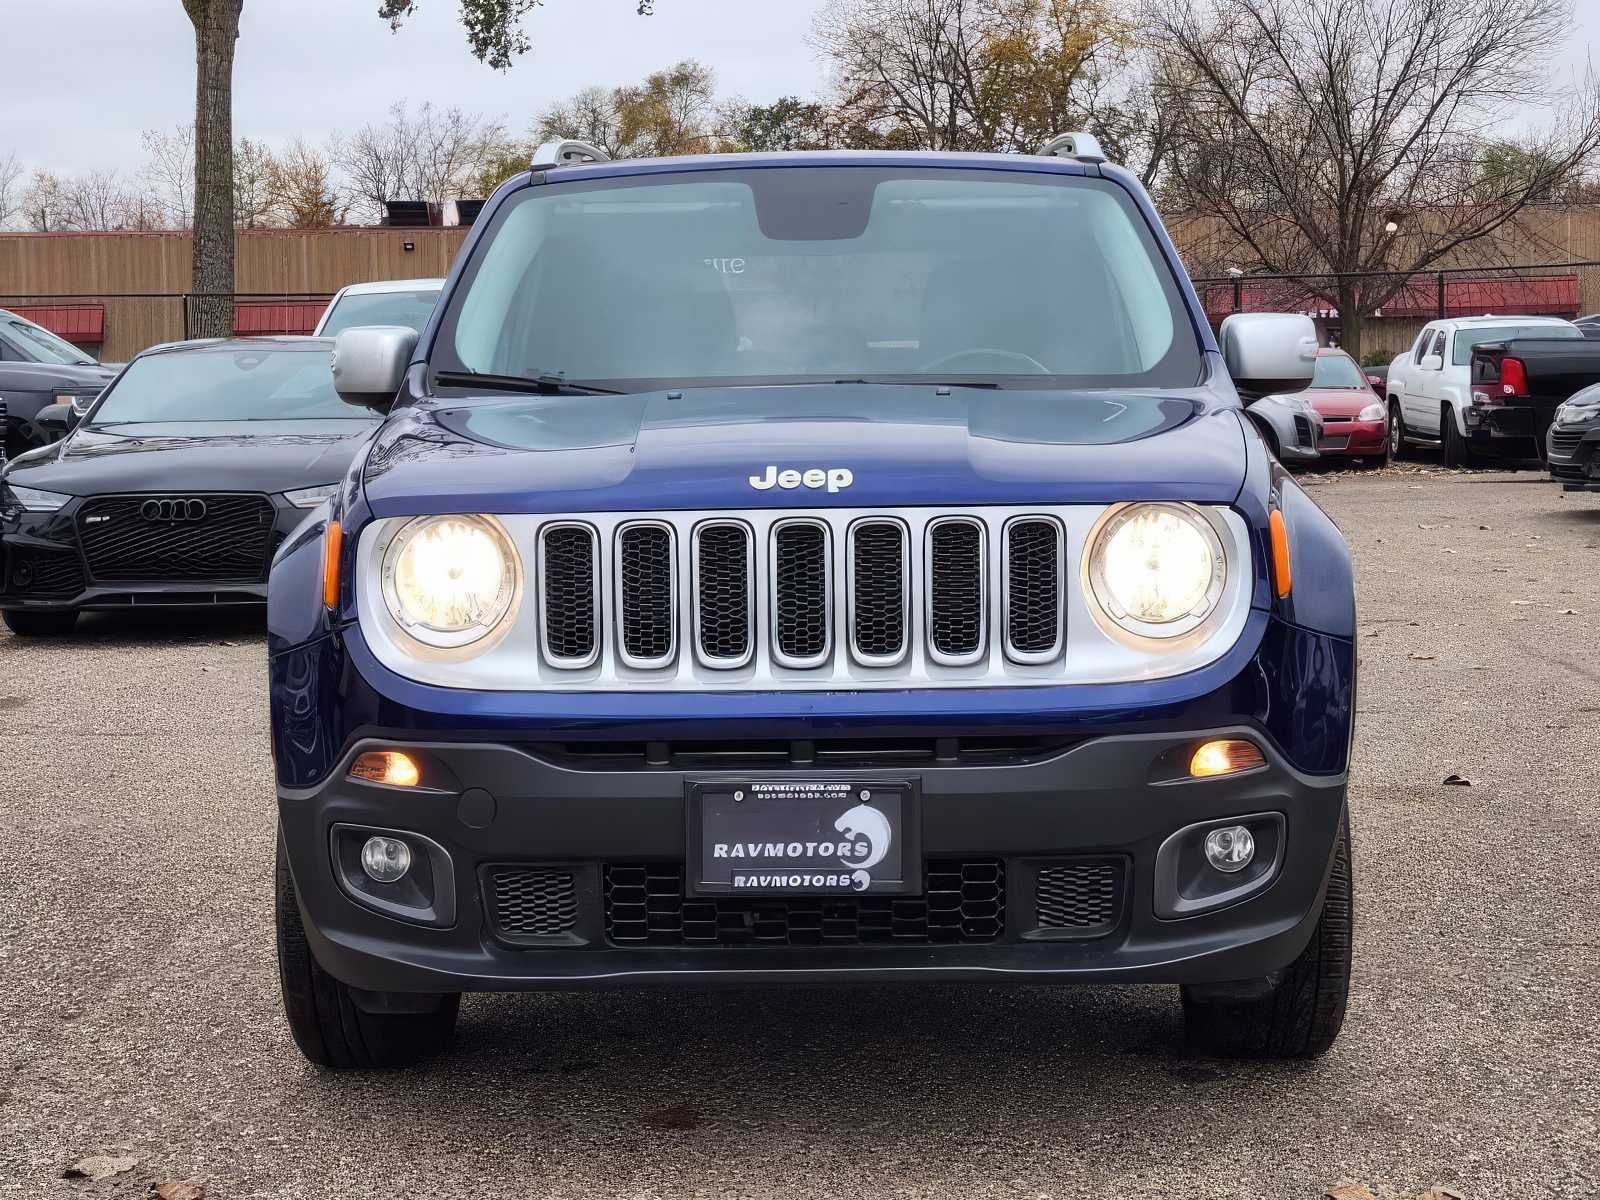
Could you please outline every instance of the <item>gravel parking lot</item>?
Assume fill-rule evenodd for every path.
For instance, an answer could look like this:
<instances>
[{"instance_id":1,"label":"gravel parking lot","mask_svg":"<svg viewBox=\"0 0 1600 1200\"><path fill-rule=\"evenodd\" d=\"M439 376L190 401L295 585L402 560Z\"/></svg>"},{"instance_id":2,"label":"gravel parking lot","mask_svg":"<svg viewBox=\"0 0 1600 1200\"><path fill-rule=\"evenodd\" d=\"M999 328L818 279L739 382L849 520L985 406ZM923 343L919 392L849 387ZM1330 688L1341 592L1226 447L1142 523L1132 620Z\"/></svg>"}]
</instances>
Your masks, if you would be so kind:
<instances>
[{"instance_id":1,"label":"gravel parking lot","mask_svg":"<svg viewBox=\"0 0 1600 1200\"><path fill-rule=\"evenodd\" d=\"M1359 561L1361 679L1353 797L1358 911L1356 986L1347 1027L1333 1053L1312 1065L1234 1065L1185 1055L1176 989L813 989L468 997L453 1054L412 1074L332 1077L305 1066L280 1019L270 917L273 816L260 619L94 618L68 643L0 641L0 1193L142 1197L154 1181L196 1179L209 1196L872 1196L1317 1197L1337 1183L1366 1183L1378 1197L1411 1197L1438 1183L1468 1197L1593 1196L1600 1187L1600 828L1600 496L1563 496L1536 472L1457 474L1397 467L1374 476L1313 475L1314 494L1342 525ZM89 1155L136 1156L134 1166L99 1182L63 1180L64 1170ZM1440 786L1454 772L1475 786Z\"/></svg>"}]
</instances>

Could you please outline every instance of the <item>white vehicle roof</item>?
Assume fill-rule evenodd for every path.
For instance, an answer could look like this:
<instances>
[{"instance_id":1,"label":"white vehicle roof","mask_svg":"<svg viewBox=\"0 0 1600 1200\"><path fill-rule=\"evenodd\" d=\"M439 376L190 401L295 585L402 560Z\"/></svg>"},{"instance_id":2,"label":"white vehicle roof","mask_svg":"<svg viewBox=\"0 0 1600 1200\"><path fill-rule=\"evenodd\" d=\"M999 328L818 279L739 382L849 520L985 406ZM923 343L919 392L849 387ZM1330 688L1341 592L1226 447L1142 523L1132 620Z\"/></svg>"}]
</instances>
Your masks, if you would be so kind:
<instances>
[{"instance_id":1,"label":"white vehicle roof","mask_svg":"<svg viewBox=\"0 0 1600 1200\"><path fill-rule=\"evenodd\" d=\"M340 289L338 296L353 295L382 294L411 291L442 290L445 283L444 278L425 278L421 279L378 281L352 284Z\"/></svg>"},{"instance_id":2,"label":"white vehicle roof","mask_svg":"<svg viewBox=\"0 0 1600 1200\"><path fill-rule=\"evenodd\" d=\"M1566 319L1549 315L1538 316L1507 313L1507 314L1441 319L1437 319L1428 323L1436 327L1467 328L1478 326L1500 326L1508 323L1521 324L1538 324L1569 325L1573 323Z\"/></svg>"}]
</instances>

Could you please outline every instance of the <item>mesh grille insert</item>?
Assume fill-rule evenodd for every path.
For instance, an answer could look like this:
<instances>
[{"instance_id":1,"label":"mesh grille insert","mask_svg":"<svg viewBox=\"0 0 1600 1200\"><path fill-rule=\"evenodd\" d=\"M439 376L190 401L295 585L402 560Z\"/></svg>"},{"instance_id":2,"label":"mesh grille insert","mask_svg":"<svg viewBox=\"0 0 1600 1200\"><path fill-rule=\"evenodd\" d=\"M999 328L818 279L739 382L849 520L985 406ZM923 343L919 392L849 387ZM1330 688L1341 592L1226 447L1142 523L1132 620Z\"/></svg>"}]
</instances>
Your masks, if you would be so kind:
<instances>
[{"instance_id":1,"label":"mesh grille insert","mask_svg":"<svg viewBox=\"0 0 1600 1200\"><path fill-rule=\"evenodd\" d=\"M661 526L633 526L624 529L620 535L618 560L622 642L626 654L637 660L660 661L671 655L674 642L674 571L672 537L670 531Z\"/></svg>"},{"instance_id":2,"label":"mesh grille insert","mask_svg":"<svg viewBox=\"0 0 1600 1200\"><path fill-rule=\"evenodd\" d=\"M9 590L16 594L58 597L74 596L85 588L84 572L78 555L74 550L51 551L28 547L19 547L12 550L8 578Z\"/></svg>"},{"instance_id":3,"label":"mesh grille insert","mask_svg":"<svg viewBox=\"0 0 1600 1200\"><path fill-rule=\"evenodd\" d=\"M906 645L904 531L900 525L888 521L859 524L853 532L852 555L853 586L852 635L856 651L865 656L898 657Z\"/></svg>"},{"instance_id":4,"label":"mesh grille insert","mask_svg":"<svg viewBox=\"0 0 1600 1200\"><path fill-rule=\"evenodd\" d=\"M915 897L743 897L685 898L683 863L609 864L604 869L604 903L607 938L614 944L636 946L845 945L854 944L970 944L996 941L1004 930L1005 884L1003 865L999 860L931 861L925 867L925 893Z\"/></svg>"},{"instance_id":5,"label":"mesh grille insert","mask_svg":"<svg viewBox=\"0 0 1600 1200\"><path fill-rule=\"evenodd\" d=\"M485 868L484 875L489 898L489 909L497 934L508 939L553 937L571 931L576 923L578 907L573 873L548 867L504 865Z\"/></svg>"},{"instance_id":6,"label":"mesh grille insert","mask_svg":"<svg viewBox=\"0 0 1600 1200\"><path fill-rule=\"evenodd\" d=\"M591 529L575 526L561 526L544 531L542 558L545 638L549 656L558 659L583 660L592 655L596 647L595 537Z\"/></svg>"},{"instance_id":7,"label":"mesh grille insert","mask_svg":"<svg viewBox=\"0 0 1600 1200\"><path fill-rule=\"evenodd\" d=\"M1089 934L1109 930L1118 919L1122 888L1122 869L1119 863L1099 860L1045 865L1039 869L1036 887L1037 924L1040 928Z\"/></svg>"},{"instance_id":8,"label":"mesh grille insert","mask_svg":"<svg viewBox=\"0 0 1600 1200\"><path fill-rule=\"evenodd\" d=\"M713 659L742 660L751 648L749 534L743 525L724 524L706 527L699 532L697 542L698 634L703 655Z\"/></svg>"},{"instance_id":9,"label":"mesh grille insert","mask_svg":"<svg viewBox=\"0 0 1600 1200\"><path fill-rule=\"evenodd\" d=\"M78 535L93 579L108 582L156 582L179 581L256 582L265 577L274 517L272 503L260 495L208 495L200 496L118 496L84 501L77 514Z\"/></svg>"},{"instance_id":10,"label":"mesh grille insert","mask_svg":"<svg viewBox=\"0 0 1600 1200\"><path fill-rule=\"evenodd\" d=\"M1014 521L1008 528L1007 565L1007 634L1012 649L1024 654L1047 654L1057 647L1060 637L1060 546L1059 527L1048 519Z\"/></svg>"},{"instance_id":11,"label":"mesh grille insert","mask_svg":"<svg viewBox=\"0 0 1600 1200\"><path fill-rule=\"evenodd\" d=\"M830 593L828 582L828 537L824 527L808 523L793 523L778 527L774 534L773 584L774 588L774 634L779 652L792 659L809 660L822 656L828 648Z\"/></svg>"},{"instance_id":12,"label":"mesh grille insert","mask_svg":"<svg viewBox=\"0 0 1600 1200\"><path fill-rule=\"evenodd\" d=\"M973 522L953 519L934 526L930 533L930 635L934 649L953 658L976 655L983 645L983 583L984 561L981 529Z\"/></svg>"}]
</instances>

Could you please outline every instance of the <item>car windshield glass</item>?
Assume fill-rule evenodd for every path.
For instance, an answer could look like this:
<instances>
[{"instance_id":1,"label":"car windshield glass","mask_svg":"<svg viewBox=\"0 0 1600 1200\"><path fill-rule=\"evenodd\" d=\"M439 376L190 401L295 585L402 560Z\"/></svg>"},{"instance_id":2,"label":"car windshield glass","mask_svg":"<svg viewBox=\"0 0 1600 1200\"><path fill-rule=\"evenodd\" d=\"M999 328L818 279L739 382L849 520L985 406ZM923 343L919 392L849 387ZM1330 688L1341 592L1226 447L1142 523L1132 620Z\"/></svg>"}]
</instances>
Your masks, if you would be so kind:
<instances>
[{"instance_id":1,"label":"car windshield glass","mask_svg":"<svg viewBox=\"0 0 1600 1200\"><path fill-rule=\"evenodd\" d=\"M94 365L94 360L72 344L43 328L20 318L12 317L5 320L5 332L19 351L35 362L69 365Z\"/></svg>"},{"instance_id":2,"label":"car windshield glass","mask_svg":"<svg viewBox=\"0 0 1600 1200\"><path fill-rule=\"evenodd\" d=\"M854 167L782 168L636 176L530 187L500 207L446 314L435 370L560 377L637 390L674 384L936 379L1014 387L1192 386L1202 373L1199 346L1173 275L1130 194L1109 181L1065 174Z\"/></svg>"},{"instance_id":3,"label":"car windshield glass","mask_svg":"<svg viewBox=\"0 0 1600 1200\"><path fill-rule=\"evenodd\" d=\"M1315 360L1311 387L1317 388L1364 388L1369 386L1365 377L1350 358L1343 355L1322 355Z\"/></svg>"},{"instance_id":4,"label":"car windshield glass","mask_svg":"<svg viewBox=\"0 0 1600 1200\"><path fill-rule=\"evenodd\" d=\"M439 294L436 290L364 294L348 294L335 305L321 329L320 336L332 337L349 328L368 325L392 325L408 327L420 332L431 315Z\"/></svg>"},{"instance_id":5,"label":"car windshield glass","mask_svg":"<svg viewBox=\"0 0 1600 1200\"><path fill-rule=\"evenodd\" d=\"M1455 337L1452 356L1453 364L1462 365L1469 363L1472 349L1479 345L1494 344L1520 337L1563 338L1582 338L1582 331L1572 325L1536 324L1470 328L1459 330Z\"/></svg>"},{"instance_id":6,"label":"car windshield glass","mask_svg":"<svg viewBox=\"0 0 1600 1200\"><path fill-rule=\"evenodd\" d=\"M371 421L375 417L371 410L342 401L333 387L328 350L282 350L252 348L152 354L132 363L92 413L92 426L144 423L265 421L342 418Z\"/></svg>"}]
</instances>

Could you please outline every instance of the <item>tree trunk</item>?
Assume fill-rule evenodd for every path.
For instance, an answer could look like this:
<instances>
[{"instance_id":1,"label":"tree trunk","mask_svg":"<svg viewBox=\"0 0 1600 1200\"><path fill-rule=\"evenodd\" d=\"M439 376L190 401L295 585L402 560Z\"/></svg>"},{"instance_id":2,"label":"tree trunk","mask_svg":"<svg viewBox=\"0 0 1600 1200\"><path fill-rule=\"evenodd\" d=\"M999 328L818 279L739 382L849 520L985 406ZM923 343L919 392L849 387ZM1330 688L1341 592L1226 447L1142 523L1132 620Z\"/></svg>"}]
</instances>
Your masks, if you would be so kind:
<instances>
[{"instance_id":1,"label":"tree trunk","mask_svg":"<svg viewBox=\"0 0 1600 1200\"><path fill-rule=\"evenodd\" d=\"M1340 347L1359 363L1362 350L1363 324L1364 313L1362 307L1360 281L1350 281L1339 285L1336 291L1342 333Z\"/></svg>"},{"instance_id":2,"label":"tree trunk","mask_svg":"<svg viewBox=\"0 0 1600 1200\"><path fill-rule=\"evenodd\" d=\"M182 0L195 30L197 69L195 121L195 165L193 263L188 335L192 337L225 337L233 334L233 295L235 288L235 230L232 107L232 82L235 51L243 0Z\"/></svg>"}]
</instances>

